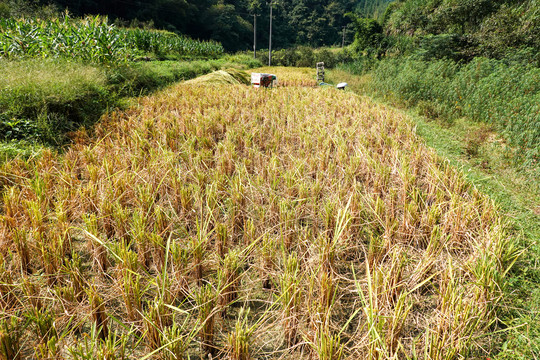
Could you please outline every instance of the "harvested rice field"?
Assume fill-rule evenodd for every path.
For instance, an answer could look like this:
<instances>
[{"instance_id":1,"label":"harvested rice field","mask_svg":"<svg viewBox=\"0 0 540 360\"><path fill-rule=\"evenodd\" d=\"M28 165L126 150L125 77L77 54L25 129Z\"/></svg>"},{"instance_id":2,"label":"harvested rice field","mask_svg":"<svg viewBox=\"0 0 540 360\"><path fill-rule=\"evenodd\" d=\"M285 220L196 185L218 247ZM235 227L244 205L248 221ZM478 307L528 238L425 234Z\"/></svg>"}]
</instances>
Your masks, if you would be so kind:
<instances>
[{"instance_id":1,"label":"harvested rice field","mask_svg":"<svg viewBox=\"0 0 540 360\"><path fill-rule=\"evenodd\" d=\"M497 208L417 137L412 123L405 115L347 91L317 87L311 69L256 69L278 74L279 87L259 90L242 84L208 84L203 81L176 85L144 99L128 110L106 115L92 132L73 133L74 143L61 155L46 150L36 158L7 162L0 169L0 359L265 359L442 359L485 358L494 342L488 334L496 330L506 274L518 255Z\"/></svg>"}]
</instances>

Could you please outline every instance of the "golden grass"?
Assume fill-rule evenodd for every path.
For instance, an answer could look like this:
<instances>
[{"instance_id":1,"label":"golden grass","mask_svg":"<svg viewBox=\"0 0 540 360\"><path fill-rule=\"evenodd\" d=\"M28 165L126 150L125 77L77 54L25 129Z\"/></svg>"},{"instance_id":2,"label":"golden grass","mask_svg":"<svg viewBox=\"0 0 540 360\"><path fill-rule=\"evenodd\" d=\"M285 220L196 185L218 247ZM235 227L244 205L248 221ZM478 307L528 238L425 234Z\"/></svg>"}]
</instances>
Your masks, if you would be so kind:
<instances>
[{"instance_id":1,"label":"golden grass","mask_svg":"<svg viewBox=\"0 0 540 360\"><path fill-rule=\"evenodd\" d=\"M197 86L182 84L141 100L136 107L104 117L92 139L81 133L76 143L62 157L46 151L38 160L8 162L1 168L2 212L0 223L0 293L0 359L29 356L84 359L173 358L220 353L232 359L268 358L363 359L450 359L468 357L489 346L484 336L495 322L504 284L504 276L516 255L498 212L489 199L471 187L459 173L422 144L406 116L348 92L315 88L307 70L269 68L253 70L276 73L282 84L297 84L268 90L239 85Z\"/></svg>"}]
</instances>

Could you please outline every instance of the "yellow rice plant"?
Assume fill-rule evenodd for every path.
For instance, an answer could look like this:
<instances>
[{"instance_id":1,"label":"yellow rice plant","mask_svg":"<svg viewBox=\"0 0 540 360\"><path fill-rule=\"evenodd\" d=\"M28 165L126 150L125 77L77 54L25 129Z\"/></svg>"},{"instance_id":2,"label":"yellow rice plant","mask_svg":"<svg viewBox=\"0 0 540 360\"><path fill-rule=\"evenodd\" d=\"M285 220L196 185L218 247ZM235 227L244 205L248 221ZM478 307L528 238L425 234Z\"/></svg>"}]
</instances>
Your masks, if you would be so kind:
<instances>
[{"instance_id":1,"label":"yellow rice plant","mask_svg":"<svg viewBox=\"0 0 540 360\"><path fill-rule=\"evenodd\" d=\"M222 355L237 359L257 358L376 359L418 358L434 360L484 356L489 350L486 335L495 326L505 286L505 275L518 254L496 206L467 182L463 175L425 146L416 135L411 120L401 113L343 90L315 88L314 75L305 69L260 68L253 71L276 73L281 85L273 89L256 89L246 85L180 84L140 100L134 107L106 115L90 135L82 130L63 155L48 151L27 161L13 160L0 168L0 253L1 359L32 353L97 357L138 358ZM37 310L54 320L56 336L47 338L51 346L23 323Z\"/></svg>"}]
</instances>

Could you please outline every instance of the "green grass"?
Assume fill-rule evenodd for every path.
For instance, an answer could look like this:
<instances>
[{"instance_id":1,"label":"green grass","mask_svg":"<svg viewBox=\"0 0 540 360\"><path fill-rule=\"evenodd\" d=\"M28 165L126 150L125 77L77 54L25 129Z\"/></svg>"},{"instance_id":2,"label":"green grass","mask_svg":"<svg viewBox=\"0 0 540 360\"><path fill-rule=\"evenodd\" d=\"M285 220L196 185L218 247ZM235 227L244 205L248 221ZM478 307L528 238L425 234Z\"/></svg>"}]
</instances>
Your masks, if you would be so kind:
<instances>
[{"instance_id":1,"label":"green grass","mask_svg":"<svg viewBox=\"0 0 540 360\"><path fill-rule=\"evenodd\" d=\"M499 205L513 229L513 236L525 252L511 272L507 282L507 302L501 312L503 323L500 327L509 329L501 333L500 352L494 359L526 359L539 358L540 352L540 247L537 242L540 237L540 183L533 172L528 172L508 158L504 143L500 137L486 126L461 118L450 123L439 119L431 119L425 116L425 109L421 106L406 108L402 103L394 103L389 105L399 106L415 121L417 134L423 138L427 145L435 149L439 155L461 170L478 189L487 194ZM389 102L371 91L372 75L354 75L342 70L334 70L329 72L327 81L335 83L344 81L348 82L351 90L367 96L372 96L380 102Z\"/></svg>"},{"instance_id":2,"label":"green grass","mask_svg":"<svg viewBox=\"0 0 540 360\"><path fill-rule=\"evenodd\" d=\"M0 82L0 127L2 131L1 140L28 140L56 145L62 144L64 140L62 136L66 132L74 130L79 126L91 123L97 117L111 104L116 100L109 89L106 68L63 61L39 60L29 60L15 62L1 61L0 66L4 72Z\"/></svg>"},{"instance_id":3,"label":"green grass","mask_svg":"<svg viewBox=\"0 0 540 360\"><path fill-rule=\"evenodd\" d=\"M18 156L25 159L28 159L39 154L43 148L43 147L37 144L23 140L18 141L0 142L0 165L9 160Z\"/></svg>"},{"instance_id":4,"label":"green grass","mask_svg":"<svg viewBox=\"0 0 540 360\"><path fill-rule=\"evenodd\" d=\"M132 96L136 95L142 91L154 90L165 86L177 81L188 80L193 78L216 70L229 68L244 69L256 67L262 65L257 61L248 56L234 55L215 60L207 60L187 61L181 62L175 61L141 62L129 64L119 67L110 72L110 82L117 85L123 89L122 92L124 96Z\"/></svg>"},{"instance_id":5,"label":"green grass","mask_svg":"<svg viewBox=\"0 0 540 360\"><path fill-rule=\"evenodd\" d=\"M506 165L504 160L499 160L499 164L485 165L491 159L497 159L496 150L484 149L475 157L468 159L467 153L469 132L477 126L462 120L452 127L447 127L415 114L416 108L408 112L417 124L417 134L423 138L427 145L435 149L442 156L461 169L478 189L487 194L502 208L513 228L515 238L526 251L512 271L508 280L508 300L502 312L505 325L510 328L517 327L504 334L501 352L496 359L531 359L540 355L540 270L538 266L540 259L540 248L536 242L540 237L540 198L539 183L514 167Z\"/></svg>"}]
</instances>

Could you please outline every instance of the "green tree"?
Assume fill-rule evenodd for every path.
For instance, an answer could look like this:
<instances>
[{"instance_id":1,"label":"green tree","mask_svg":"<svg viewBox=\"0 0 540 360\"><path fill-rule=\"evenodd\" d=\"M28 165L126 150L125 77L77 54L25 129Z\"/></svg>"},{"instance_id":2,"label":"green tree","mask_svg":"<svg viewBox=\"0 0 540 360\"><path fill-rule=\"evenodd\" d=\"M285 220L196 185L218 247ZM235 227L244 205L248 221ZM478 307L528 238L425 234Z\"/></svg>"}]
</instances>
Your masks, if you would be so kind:
<instances>
[{"instance_id":1,"label":"green tree","mask_svg":"<svg viewBox=\"0 0 540 360\"><path fill-rule=\"evenodd\" d=\"M215 40L222 43L225 48L234 51L243 49L250 41L250 35L252 34L253 28L251 23L244 19L238 14L234 5L230 4L219 3L210 7L205 16L207 17L206 26L210 33L210 37Z\"/></svg>"},{"instance_id":2,"label":"green tree","mask_svg":"<svg viewBox=\"0 0 540 360\"><path fill-rule=\"evenodd\" d=\"M370 18L365 18L359 17L353 14L350 14L356 27L356 31L354 43L353 45L354 49L357 53L366 52L370 54L374 54L379 57L384 48L385 38L382 27L377 20Z\"/></svg>"},{"instance_id":3,"label":"green tree","mask_svg":"<svg viewBox=\"0 0 540 360\"><path fill-rule=\"evenodd\" d=\"M10 15L10 9L8 4L4 2L0 2L0 18L8 18Z\"/></svg>"}]
</instances>

